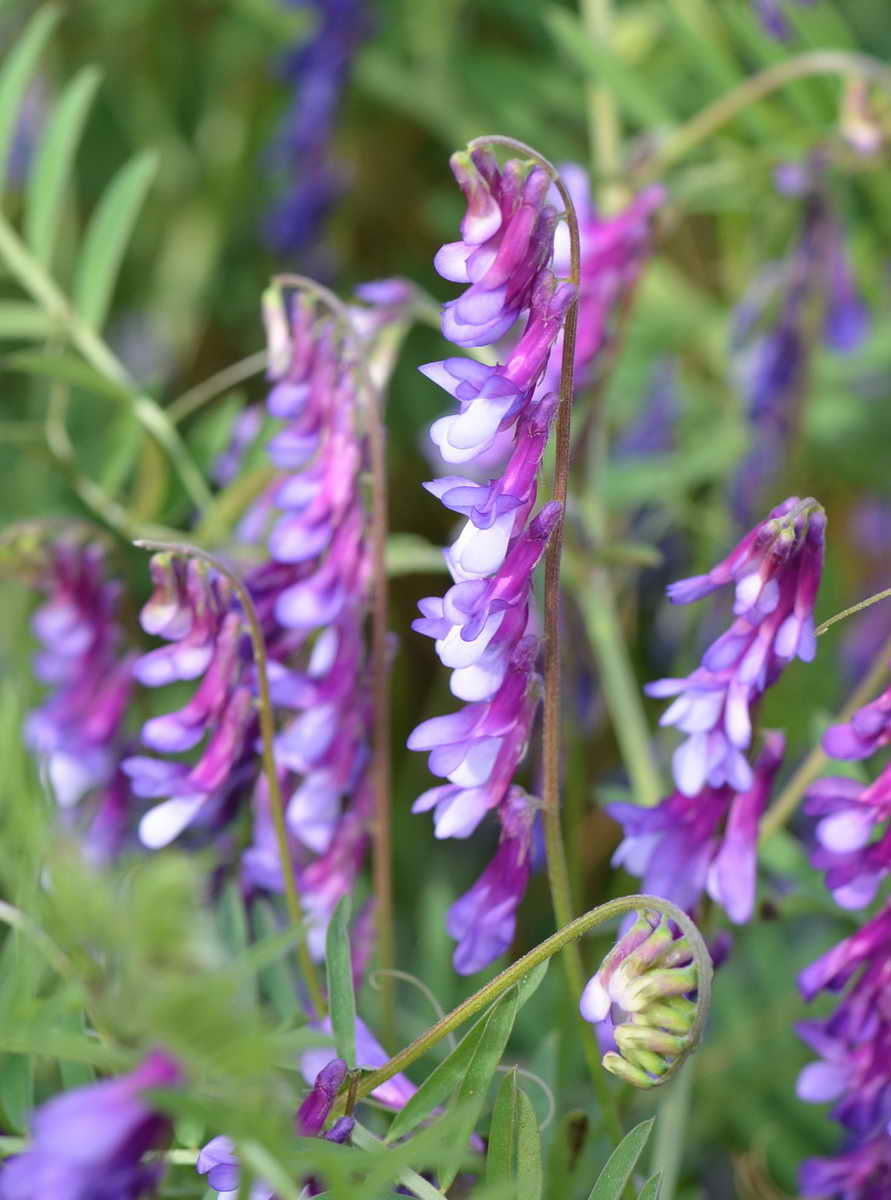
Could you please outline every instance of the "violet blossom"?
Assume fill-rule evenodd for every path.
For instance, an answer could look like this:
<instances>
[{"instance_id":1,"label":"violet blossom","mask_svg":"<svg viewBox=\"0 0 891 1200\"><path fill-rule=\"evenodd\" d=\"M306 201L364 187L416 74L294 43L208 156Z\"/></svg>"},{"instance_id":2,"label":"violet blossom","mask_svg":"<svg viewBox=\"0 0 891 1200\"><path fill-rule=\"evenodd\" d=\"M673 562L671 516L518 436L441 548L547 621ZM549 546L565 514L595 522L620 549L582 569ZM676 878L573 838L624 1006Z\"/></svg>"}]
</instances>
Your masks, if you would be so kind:
<instances>
[{"instance_id":1,"label":"violet blossom","mask_svg":"<svg viewBox=\"0 0 891 1200\"><path fill-rule=\"evenodd\" d=\"M489 810L497 813L504 833L494 861L474 887L450 910L448 931L459 940L454 966L463 973L479 970L506 949L513 935L515 912L528 878L529 830L534 803L512 781L525 753L538 698L538 640L530 617L531 577L561 510L552 502L536 512L537 476L557 404L556 396L539 386L574 290L556 278L551 267L557 211L548 203L549 177L535 164L511 159L502 169L489 151L453 154L451 166L468 202L460 241L441 248L435 266L443 277L469 285L459 298L444 305L443 334L460 346L482 346L503 338L522 322L501 363L490 367L462 357L426 365L421 371L455 397L459 409L433 423L430 436L446 463L471 467L497 445L507 459L498 475L483 484L468 476L451 475L425 485L444 505L464 518L463 528L445 556L454 584L443 597L422 600L415 630L433 638L441 661L452 669L451 692L467 703L458 712L424 721L409 737L409 748L428 752L431 772L447 781L421 795L413 811L433 809L436 837L469 837Z\"/></svg>"},{"instance_id":2,"label":"violet blossom","mask_svg":"<svg viewBox=\"0 0 891 1200\"><path fill-rule=\"evenodd\" d=\"M776 187L784 194L801 200L801 229L789 253L777 262L771 263L758 274L737 309L731 340L731 367L743 396L754 441L732 481L732 505L741 523L749 524L765 490L780 471L800 422L802 401L813 338L811 314L816 300L820 304L823 343L835 353L849 353L858 348L868 333L869 315L856 287L841 220L835 212L825 182L823 161L816 155L804 163L783 163L775 172Z\"/></svg>"},{"instance_id":3,"label":"violet blossom","mask_svg":"<svg viewBox=\"0 0 891 1200\"><path fill-rule=\"evenodd\" d=\"M143 1156L164 1146L171 1133L171 1121L147 1104L142 1095L148 1090L175 1087L181 1082L181 1071L169 1056L157 1051L148 1055L141 1065L127 1075L78 1088L53 1097L36 1111L32 1120L32 1140L29 1148L0 1166L0 1199L5 1200L99 1200L136 1200L157 1184L163 1172L162 1160L143 1162Z\"/></svg>"},{"instance_id":4,"label":"violet blossom","mask_svg":"<svg viewBox=\"0 0 891 1200\"><path fill-rule=\"evenodd\" d=\"M310 947L316 958L324 954L324 929L339 897L351 889L364 859L370 814L368 654L364 634L371 573L367 523L359 481L366 457L355 377L355 344L305 296L295 296L288 305L274 289L263 302L269 343L269 413L283 424L266 447L277 471L259 513L258 527L266 532L270 560L251 572L247 580L265 636L272 701L287 716L275 739L275 755L286 805L286 823L296 875L310 921ZM250 887L283 889L281 866L269 809L266 780L259 779L254 794L254 842L243 857L243 878Z\"/></svg>"},{"instance_id":5,"label":"violet blossom","mask_svg":"<svg viewBox=\"0 0 891 1200\"><path fill-rule=\"evenodd\" d=\"M845 992L833 1014L825 1020L800 1022L797 1028L799 1035L821 1057L804 1068L799 1077L797 1089L800 1098L815 1103L832 1102L832 1117L843 1126L847 1138L837 1158L810 1159L801 1165L800 1184L804 1196L838 1195L853 1200L878 1200L887 1193L891 1168L891 1018L886 1001L891 983L891 905L887 905L875 917L804 970L799 977L799 987L808 1001L822 991Z\"/></svg>"},{"instance_id":6,"label":"violet blossom","mask_svg":"<svg viewBox=\"0 0 891 1200\"><path fill-rule=\"evenodd\" d=\"M785 42L791 39L792 33L785 12L783 0L752 0L752 5L755 12L766 33L778 40ZM814 0L796 0L799 5L810 5Z\"/></svg>"},{"instance_id":7,"label":"violet blossom","mask_svg":"<svg viewBox=\"0 0 891 1200\"><path fill-rule=\"evenodd\" d=\"M165 757L132 756L122 763L137 796L163 799L143 816L139 826L140 839L152 849L168 844L200 816L205 822L222 815L229 796L251 769L256 724L250 666L242 615L232 601L230 585L203 562L165 553L153 556L150 566L155 588L140 617L145 631L166 639L169 644L150 651L137 661L134 674L144 686L156 687L176 680L201 680L188 703L179 710L149 719L142 729L142 743ZM197 761L188 764L165 756L192 750L201 745Z\"/></svg>"},{"instance_id":8,"label":"violet blossom","mask_svg":"<svg viewBox=\"0 0 891 1200\"><path fill-rule=\"evenodd\" d=\"M42 646L34 661L35 676L52 689L48 698L26 718L24 739L37 758L48 784L63 813L73 815L75 808L86 799L91 810L85 845L87 853L104 860L118 849L126 833L127 796L119 771L124 745L123 732L127 705L132 691L134 655L123 650L123 632L118 616L120 585L107 579L104 550L98 545L73 535L52 542L36 579L47 600L36 612L31 625Z\"/></svg>"},{"instance_id":9,"label":"violet blossom","mask_svg":"<svg viewBox=\"0 0 891 1200\"><path fill-rule=\"evenodd\" d=\"M317 242L328 213L344 188L344 182L330 152L338 106L348 80L351 63L356 51L369 32L370 22L366 0L287 0L291 5L312 11L316 26L308 40L289 53L284 62L284 76L294 86L294 99L275 148L276 156L288 173L286 195L268 216L267 227L269 239L275 250L283 254L300 254Z\"/></svg>"},{"instance_id":10,"label":"violet blossom","mask_svg":"<svg viewBox=\"0 0 891 1200\"><path fill-rule=\"evenodd\" d=\"M740 792L725 784L714 788L706 784L693 796L677 790L655 807L618 803L606 805L606 811L623 826L625 836L611 861L640 877L643 892L667 899L691 913L704 891L723 906L733 923L746 923L751 917L755 896L759 820L768 799L774 777L782 762L785 738L776 731L764 731L764 749L754 764L752 785Z\"/></svg>"},{"instance_id":11,"label":"violet blossom","mask_svg":"<svg viewBox=\"0 0 891 1200\"><path fill-rule=\"evenodd\" d=\"M295 1133L300 1137L320 1137L339 1144L348 1140L355 1121L350 1117L339 1118L327 1131L323 1130L338 1092L346 1077L347 1067L343 1060L335 1058L324 1063L318 1071L313 1084L295 1116ZM206 1175L209 1188L219 1193L220 1200L237 1200L240 1181L240 1165L232 1140L223 1134L215 1138L205 1145L199 1153L196 1165L197 1174ZM274 1200L274 1190L261 1181L255 1181L251 1187L250 1200ZM304 1183L305 1195L318 1195L322 1190L312 1178Z\"/></svg>"},{"instance_id":12,"label":"violet blossom","mask_svg":"<svg viewBox=\"0 0 891 1200\"><path fill-rule=\"evenodd\" d=\"M753 772L745 756L751 741L753 712L766 688L773 684L793 657L811 662L816 650L813 609L822 569L825 515L816 500L788 498L740 540L731 553L707 573L671 584L667 592L673 603L691 603L732 582L735 589L734 620L729 629L708 648L699 667L686 678L662 679L645 688L651 697L676 697L659 723L674 726L688 736L672 757L677 789L690 798L706 787L718 788L726 784L739 793L752 787Z\"/></svg>"}]
</instances>

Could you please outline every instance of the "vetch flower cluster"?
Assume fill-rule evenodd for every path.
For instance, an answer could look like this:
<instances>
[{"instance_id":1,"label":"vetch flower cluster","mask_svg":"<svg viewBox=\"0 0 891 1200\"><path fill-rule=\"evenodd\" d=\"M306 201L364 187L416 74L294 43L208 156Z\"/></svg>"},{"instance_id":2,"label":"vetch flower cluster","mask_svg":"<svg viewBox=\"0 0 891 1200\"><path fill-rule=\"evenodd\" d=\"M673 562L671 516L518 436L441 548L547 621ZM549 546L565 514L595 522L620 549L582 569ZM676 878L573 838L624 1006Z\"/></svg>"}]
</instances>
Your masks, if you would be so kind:
<instances>
[{"instance_id":1,"label":"vetch flower cluster","mask_svg":"<svg viewBox=\"0 0 891 1200\"><path fill-rule=\"evenodd\" d=\"M731 583L735 588L734 623L706 650L700 666L687 678L663 679L645 687L651 697L677 697L661 718L661 725L674 725L687 737L673 755L674 778L681 794L692 798L706 786L717 789L725 785L744 793L753 786L753 771L746 757L752 736L753 714L766 688L772 685L794 657L810 662L816 651L813 610L822 570L825 516L816 500L791 497L778 506L737 544L731 553L706 574L676 582L667 588L671 602L684 604L698 600Z\"/></svg>"},{"instance_id":2,"label":"vetch flower cluster","mask_svg":"<svg viewBox=\"0 0 891 1200\"><path fill-rule=\"evenodd\" d=\"M737 791L726 784L716 787L705 784L695 795L687 795L678 789L654 808L618 802L606 805L606 812L622 825L625 836L611 861L642 879L641 891L668 899L685 911L692 912L704 892L723 906L732 922L744 923L750 920L755 900L759 822L784 755L784 736L776 731L764 731L764 748L753 765L753 781L745 791Z\"/></svg>"},{"instance_id":3,"label":"vetch flower cluster","mask_svg":"<svg viewBox=\"0 0 891 1200\"><path fill-rule=\"evenodd\" d=\"M635 1086L645 1088L656 1086L674 1060L689 1047L697 1006L688 996L698 988L697 971L691 946L684 936L676 937L667 918L646 912L622 935L585 988L579 1005L583 1018L593 1023L609 1023L616 1048L605 1053L602 1062L605 1069Z\"/></svg>"},{"instance_id":4,"label":"vetch flower cluster","mask_svg":"<svg viewBox=\"0 0 891 1200\"><path fill-rule=\"evenodd\" d=\"M169 642L143 655L135 664L135 675L144 686L157 687L179 681L201 680L191 699L182 709L149 719L142 729L142 743L165 757L131 756L122 763L137 796L162 800L144 815L138 828L142 842L153 849L166 845L198 818L206 826L224 822L228 818L227 806L234 793L251 778L255 768L253 746L256 725L250 659L241 611L234 604L229 583L203 561L166 552L154 555L150 565L155 590L140 614L144 630ZM197 761L189 763L165 756L193 750L203 742Z\"/></svg>"},{"instance_id":5,"label":"vetch flower cluster","mask_svg":"<svg viewBox=\"0 0 891 1200\"><path fill-rule=\"evenodd\" d=\"M834 211L824 177L824 164L817 157L803 164L785 164L776 172L777 189L801 200L801 231L788 255L760 271L737 308L731 342L731 367L743 397L755 441L738 470L732 486L732 504L740 521L748 525L759 506L765 489L779 473L801 420L801 405L814 338L811 329L815 305L820 309L823 344L835 353L849 353L858 348L868 333L869 315L857 289L840 219Z\"/></svg>"},{"instance_id":6,"label":"vetch flower cluster","mask_svg":"<svg viewBox=\"0 0 891 1200\"><path fill-rule=\"evenodd\" d=\"M456 356L421 369L455 398L459 410L434 422L430 436L445 462L470 467L494 450L504 460L501 472L485 484L463 475L450 475L425 485L445 506L466 520L445 558L455 584L442 596L422 600L414 629L434 639L441 662L452 670L451 691L467 705L456 713L422 722L409 737L409 748L428 752L431 772L447 781L418 798L413 811L433 810L437 837L469 837L489 810L498 812L503 835L495 860L474 887L450 910L448 929L458 940L454 966L464 974L480 969L508 947L528 875L531 800L511 782L524 755L537 702L537 640L530 617L531 576L561 511L553 502L535 512L538 473L557 403L555 396L538 388L575 289L558 281L551 267L557 212L548 202L549 176L542 166L512 158L501 169L492 153L478 149L452 156L451 166L468 202L459 242L444 246L436 256L436 268L445 278L468 285L460 297L444 306L442 333L460 347L491 345L521 326L503 360L492 366Z\"/></svg>"},{"instance_id":7,"label":"vetch flower cluster","mask_svg":"<svg viewBox=\"0 0 891 1200\"><path fill-rule=\"evenodd\" d=\"M89 800L91 812L85 843L86 852L103 860L116 850L127 833L128 789L119 767L124 747L123 728L133 682L134 655L123 650L123 631L118 617L121 586L107 578L104 549L73 530L70 535L59 537L38 553L37 584L48 598L33 616L32 627L42 646L33 663L36 677L52 689L47 700L26 718L24 739L38 759L52 793L63 812L72 815L82 800Z\"/></svg>"},{"instance_id":8,"label":"vetch flower cluster","mask_svg":"<svg viewBox=\"0 0 891 1200\"><path fill-rule=\"evenodd\" d=\"M368 523L359 486L367 452L361 435L355 344L333 317L320 316L315 301L298 293L286 304L279 289L271 289L264 301L270 356L268 410L283 425L266 447L277 473L261 505L262 519L268 524L269 561L252 571L247 580L264 631L273 704L290 715L276 736L275 755L285 793L287 826L306 908L312 917L311 946L316 957L323 953L325 927L339 897L351 889L365 854L371 799L368 744L371 715L368 688L369 666L364 634L371 573ZM245 881L251 886L281 889L283 884L264 780L260 779L254 798L254 842L243 858Z\"/></svg>"},{"instance_id":9,"label":"vetch flower cluster","mask_svg":"<svg viewBox=\"0 0 891 1200\"><path fill-rule=\"evenodd\" d=\"M800 1170L800 1188L805 1197L841 1196L846 1200L878 1200L887 1194L891 1177L891 1012L887 1001L891 989L891 905L887 905L876 916L802 972L798 985L808 1001L822 991L845 992L834 1013L826 1020L800 1022L796 1028L802 1039L821 1057L804 1068L796 1086L800 1098L814 1103L833 1102L832 1117L842 1125L847 1137L838 1157L806 1159Z\"/></svg>"}]
</instances>

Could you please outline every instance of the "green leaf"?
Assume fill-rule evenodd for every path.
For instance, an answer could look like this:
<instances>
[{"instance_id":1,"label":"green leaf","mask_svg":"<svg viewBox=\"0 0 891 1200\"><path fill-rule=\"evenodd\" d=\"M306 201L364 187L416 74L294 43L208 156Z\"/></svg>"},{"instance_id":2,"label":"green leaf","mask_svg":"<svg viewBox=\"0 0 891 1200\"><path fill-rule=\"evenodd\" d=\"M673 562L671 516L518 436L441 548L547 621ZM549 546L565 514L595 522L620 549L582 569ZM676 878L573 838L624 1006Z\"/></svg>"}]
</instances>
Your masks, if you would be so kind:
<instances>
[{"instance_id":1,"label":"green leaf","mask_svg":"<svg viewBox=\"0 0 891 1200\"><path fill-rule=\"evenodd\" d=\"M498 1092L491 1120L486 1165L486 1183L496 1184L514 1180L518 1119L518 1075L515 1067L505 1075Z\"/></svg>"},{"instance_id":2,"label":"green leaf","mask_svg":"<svg viewBox=\"0 0 891 1200\"><path fill-rule=\"evenodd\" d=\"M615 1149L604 1166L589 1196L589 1200L619 1200L631 1176L635 1166L649 1138L654 1122L653 1117L632 1129Z\"/></svg>"},{"instance_id":3,"label":"green leaf","mask_svg":"<svg viewBox=\"0 0 891 1200\"><path fill-rule=\"evenodd\" d=\"M262 991L269 1000L281 1020L291 1023L302 1013L295 984L287 964L279 958L262 966L259 971L259 978ZM261 947L273 939L282 936L282 930L276 919L274 911L268 902L261 900L252 905L252 912L255 934Z\"/></svg>"},{"instance_id":4,"label":"green leaf","mask_svg":"<svg viewBox=\"0 0 891 1200\"><path fill-rule=\"evenodd\" d=\"M37 260L46 267L51 261L63 213L70 204L70 175L87 115L101 77L97 67L88 66L83 68L65 88L55 107L42 137L29 175L25 205L24 226L25 239Z\"/></svg>"},{"instance_id":5,"label":"green leaf","mask_svg":"<svg viewBox=\"0 0 891 1200\"><path fill-rule=\"evenodd\" d=\"M662 1174L660 1172L647 1179L638 1196L638 1200L659 1200Z\"/></svg>"},{"instance_id":6,"label":"green leaf","mask_svg":"<svg viewBox=\"0 0 891 1200\"><path fill-rule=\"evenodd\" d=\"M392 534L387 538L386 553L387 572L392 577L420 573L443 572L447 570L442 550L419 535L407 533Z\"/></svg>"},{"instance_id":7,"label":"green leaf","mask_svg":"<svg viewBox=\"0 0 891 1200\"><path fill-rule=\"evenodd\" d=\"M342 896L329 923L326 938L326 972L331 1024L337 1053L351 1069L356 1067L355 1034L356 1013L349 942L349 923L351 908L349 896Z\"/></svg>"},{"instance_id":8,"label":"green leaf","mask_svg":"<svg viewBox=\"0 0 891 1200\"><path fill-rule=\"evenodd\" d=\"M36 12L9 55L0 73L0 184L5 177L10 149L14 138L20 105L40 55L60 16L59 10L54 7L45 7Z\"/></svg>"},{"instance_id":9,"label":"green leaf","mask_svg":"<svg viewBox=\"0 0 891 1200\"><path fill-rule=\"evenodd\" d=\"M99 373L75 356L62 352L47 354L24 350L15 352L0 359L0 366L19 371L51 378L99 395L104 395L119 401L130 399L130 393L122 386L116 383L107 376Z\"/></svg>"},{"instance_id":10,"label":"green leaf","mask_svg":"<svg viewBox=\"0 0 891 1200\"><path fill-rule=\"evenodd\" d=\"M54 328L52 320L43 310L28 302L4 301L0 303L0 339L28 339L41 340L50 336Z\"/></svg>"},{"instance_id":11,"label":"green leaf","mask_svg":"<svg viewBox=\"0 0 891 1200\"><path fill-rule=\"evenodd\" d=\"M522 977L517 986L518 1008L523 1007L534 994L545 978L550 964L551 959L546 959L530 970L528 974Z\"/></svg>"},{"instance_id":12,"label":"green leaf","mask_svg":"<svg viewBox=\"0 0 891 1200\"><path fill-rule=\"evenodd\" d=\"M122 166L107 186L88 223L76 268L73 290L74 306L83 318L97 329L101 329L106 319L111 299L123 258L141 207L158 168L159 158L154 151L146 151L135 156Z\"/></svg>"},{"instance_id":13,"label":"green leaf","mask_svg":"<svg viewBox=\"0 0 891 1200\"><path fill-rule=\"evenodd\" d=\"M519 1089L518 1097L517 1154L516 1167L518 1195L523 1200L540 1200L544 1184L541 1139L538 1122L530 1101L524 1092Z\"/></svg>"},{"instance_id":14,"label":"green leaf","mask_svg":"<svg viewBox=\"0 0 891 1200\"><path fill-rule=\"evenodd\" d=\"M488 1014L484 1014L467 1033L458 1045L428 1076L403 1108L396 1114L387 1134L387 1141L392 1142L425 1120L458 1086L476 1052L483 1034Z\"/></svg>"},{"instance_id":15,"label":"green leaf","mask_svg":"<svg viewBox=\"0 0 891 1200\"><path fill-rule=\"evenodd\" d=\"M28 1118L34 1102L33 1058L25 1054L10 1054L4 1056L0 1066L0 1106L10 1129L17 1133L24 1133L27 1128Z\"/></svg>"},{"instance_id":16,"label":"green leaf","mask_svg":"<svg viewBox=\"0 0 891 1200\"><path fill-rule=\"evenodd\" d=\"M518 991L512 988L493 1008L487 1018L479 1043L460 1084L452 1106L458 1117L454 1139L454 1163L445 1169L439 1183L440 1189L447 1192L460 1167L462 1151L478 1120L489 1085L506 1047L519 1007Z\"/></svg>"}]
</instances>

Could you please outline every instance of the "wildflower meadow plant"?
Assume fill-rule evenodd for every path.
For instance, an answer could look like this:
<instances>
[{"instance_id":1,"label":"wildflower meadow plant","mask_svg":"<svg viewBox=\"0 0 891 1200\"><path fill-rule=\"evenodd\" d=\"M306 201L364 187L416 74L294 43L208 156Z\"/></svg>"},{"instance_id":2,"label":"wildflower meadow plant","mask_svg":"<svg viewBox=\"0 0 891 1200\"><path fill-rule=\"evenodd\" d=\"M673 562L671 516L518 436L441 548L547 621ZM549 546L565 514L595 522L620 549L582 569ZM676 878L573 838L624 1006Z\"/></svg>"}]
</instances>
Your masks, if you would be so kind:
<instances>
[{"instance_id":1,"label":"wildflower meadow plant","mask_svg":"<svg viewBox=\"0 0 891 1200\"><path fill-rule=\"evenodd\" d=\"M148 1196L264 1200L486 1197L612 1200L788 1193L853 1200L891 1197L891 709L884 341L888 42L884 25L801 0L733 7L581 5L517 14L506 41L502 7L336 2L241 5L206 22L187 67L149 6L34 7L15 2L1 21L8 45L0 65L0 337L9 405L0 427L10 521L1 537L4 791L0 814L0 1200L137 1200ZM118 331L130 321L165 348L164 362L137 374ZM311 263L329 282L284 272L260 249L264 221L274 253ZM506 133L479 136L448 152L492 121L553 143L555 160ZM103 71L68 64L85 44L107 61L99 117L90 116ZM134 134L159 148L111 161Z\"/></svg>"}]
</instances>

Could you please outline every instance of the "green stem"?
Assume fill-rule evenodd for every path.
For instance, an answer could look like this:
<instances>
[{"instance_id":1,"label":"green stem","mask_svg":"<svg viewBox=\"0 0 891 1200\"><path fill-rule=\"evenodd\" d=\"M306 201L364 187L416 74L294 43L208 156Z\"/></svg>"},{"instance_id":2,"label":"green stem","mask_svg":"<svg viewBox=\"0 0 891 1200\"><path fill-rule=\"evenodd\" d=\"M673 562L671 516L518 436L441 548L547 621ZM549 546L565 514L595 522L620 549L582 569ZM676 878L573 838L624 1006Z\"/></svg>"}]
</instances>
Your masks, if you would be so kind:
<instances>
[{"instance_id":1,"label":"green stem","mask_svg":"<svg viewBox=\"0 0 891 1200\"><path fill-rule=\"evenodd\" d=\"M837 613L820 624L815 631L816 636L820 636L835 624L863 610L884 599L891 597L891 588L887 588Z\"/></svg>"},{"instance_id":2,"label":"green stem","mask_svg":"<svg viewBox=\"0 0 891 1200\"><path fill-rule=\"evenodd\" d=\"M589 143L596 175L603 179L615 179L619 176L621 163L621 131L611 91L607 85L590 82L586 86ZM610 39L611 27L611 0L580 0L580 12L584 27L592 43L607 45ZM621 202L622 188L616 183L605 186L603 199L606 210Z\"/></svg>"},{"instance_id":3,"label":"green stem","mask_svg":"<svg viewBox=\"0 0 891 1200\"><path fill-rule=\"evenodd\" d=\"M765 841L781 828L792 815L810 784L818 777L831 760L819 745L812 750L799 767L763 818L760 828L760 842ZM883 646L870 670L853 692L839 713L836 723L844 723L871 698L884 679L889 669L888 658L891 653L891 637Z\"/></svg>"},{"instance_id":4,"label":"green stem","mask_svg":"<svg viewBox=\"0 0 891 1200\"><path fill-rule=\"evenodd\" d=\"M264 349L244 358L221 370L182 394L169 405L166 411L168 419L175 425L184 420L207 403L241 383L263 372L267 366L268 352Z\"/></svg>"},{"instance_id":5,"label":"green stem","mask_svg":"<svg viewBox=\"0 0 891 1200\"><path fill-rule=\"evenodd\" d=\"M201 473L192 460L187 448L164 411L153 399L140 393L125 367L91 326L80 317L40 263L35 260L7 220L0 214L0 256L23 287L68 337L91 366L130 395L134 415L170 457L193 504L201 510L211 502L211 493Z\"/></svg>"},{"instance_id":6,"label":"green stem","mask_svg":"<svg viewBox=\"0 0 891 1200\"><path fill-rule=\"evenodd\" d=\"M669 136L645 169L644 181L660 178L667 169L751 105L796 80L816 75L860 76L891 92L891 70L885 63L868 55L838 50L815 50L783 60L748 78L701 111Z\"/></svg>"},{"instance_id":7,"label":"green stem","mask_svg":"<svg viewBox=\"0 0 891 1200\"><path fill-rule=\"evenodd\" d=\"M577 940L592 929L614 918L632 911L653 911L665 916L679 926L683 935L689 939L697 972L697 1003L688 1045L654 1086L660 1086L676 1075L682 1064L701 1040L710 1004L712 971L711 958L701 934L690 918L668 900L641 894L622 897L607 902L575 919L517 960L378 1069L363 1076L358 1086L357 1097L361 1099L426 1053L451 1032L499 998L508 989L518 983L534 968Z\"/></svg>"},{"instance_id":8,"label":"green stem","mask_svg":"<svg viewBox=\"0 0 891 1200\"><path fill-rule=\"evenodd\" d=\"M327 306L337 318L341 331L354 353L354 365L364 396L363 412L368 443L371 472L371 510L370 533L372 570L371 618L372 622L371 679L372 703L372 744L371 775L374 798L374 811L371 825L374 910L379 963L386 972L394 966L395 957L392 849L388 617L389 583L386 560L388 505L386 459L386 433L383 420L383 389L376 386L367 367L363 347L354 330L346 307L333 292L305 276L286 274L274 277L273 283L306 291ZM393 977L384 973L382 993L384 1015L383 1026L385 1039L395 1036Z\"/></svg>"},{"instance_id":9,"label":"green stem","mask_svg":"<svg viewBox=\"0 0 891 1200\"><path fill-rule=\"evenodd\" d=\"M238 598L250 635L257 677L258 695L258 711L261 733L263 766L269 792L270 805L279 853L287 903L292 922L297 927L304 927L304 918L291 859L283 803L274 754L274 719L269 689L266 650L262 629L249 591L241 578L221 561L203 550L190 544L139 539L134 544L143 549L196 557L212 566L230 582ZM319 1020L326 1014L326 1004L315 968L304 936L296 946L297 957L310 1002Z\"/></svg>"},{"instance_id":10,"label":"green stem","mask_svg":"<svg viewBox=\"0 0 891 1200\"><path fill-rule=\"evenodd\" d=\"M686 1137L686 1128L690 1112L694 1071L694 1062L688 1062L678 1075L659 1107L654 1135L652 1162L652 1172L661 1174L661 1183L659 1193L660 1200L673 1200L682 1161Z\"/></svg>"},{"instance_id":11,"label":"green stem","mask_svg":"<svg viewBox=\"0 0 891 1200\"><path fill-rule=\"evenodd\" d=\"M584 568L579 557L573 554L568 561L568 576L573 585L589 639L596 655L604 698L615 732L624 765L627 771L636 803L645 806L656 806L663 794L662 781L653 757L651 737L633 668L616 607L607 569L599 564Z\"/></svg>"}]
</instances>

